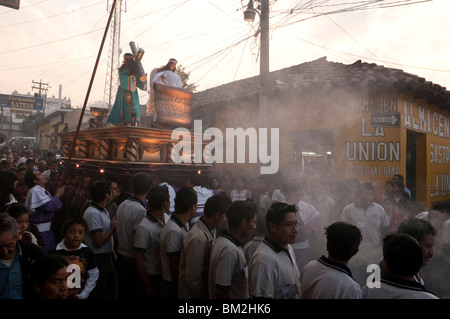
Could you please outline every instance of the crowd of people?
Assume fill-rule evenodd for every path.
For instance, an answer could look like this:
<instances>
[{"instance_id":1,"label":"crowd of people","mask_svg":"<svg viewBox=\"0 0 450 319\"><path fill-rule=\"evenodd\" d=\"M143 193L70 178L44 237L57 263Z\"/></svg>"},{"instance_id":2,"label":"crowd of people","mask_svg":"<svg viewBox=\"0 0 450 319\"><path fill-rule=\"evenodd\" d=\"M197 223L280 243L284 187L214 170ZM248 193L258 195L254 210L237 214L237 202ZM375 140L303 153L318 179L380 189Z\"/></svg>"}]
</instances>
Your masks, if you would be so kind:
<instances>
[{"instance_id":1,"label":"crowd of people","mask_svg":"<svg viewBox=\"0 0 450 319\"><path fill-rule=\"evenodd\" d=\"M198 177L190 177L180 185L174 185L161 177L142 172L133 175L130 190L117 178L106 176L99 177L77 172L63 173L55 152L26 150L19 152L5 147L0 152L0 299L240 299L259 298L282 299L372 299L389 298L450 299L450 202L440 202L427 209L415 200L400 174L386 183L385 192L379 193L371 183L361 183L355 178L337 181L314 177L304 179L280 174L263 175L247 181L244 175L225 170L210 177L206 185Z\"/></svg>"}]
</instances>

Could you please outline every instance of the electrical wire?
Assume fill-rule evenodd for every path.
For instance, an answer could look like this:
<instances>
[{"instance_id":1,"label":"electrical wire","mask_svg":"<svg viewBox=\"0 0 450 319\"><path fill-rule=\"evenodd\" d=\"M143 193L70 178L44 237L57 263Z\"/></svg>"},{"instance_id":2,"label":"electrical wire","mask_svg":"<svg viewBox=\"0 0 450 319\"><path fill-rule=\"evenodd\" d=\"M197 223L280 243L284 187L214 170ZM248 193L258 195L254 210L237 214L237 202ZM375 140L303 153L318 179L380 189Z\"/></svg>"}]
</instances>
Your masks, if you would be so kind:
<instances>
[{"instance_id":1,"label":"electrical wire","mask_svg":"<svg viewBox=\"0 0 450 319\"><path fill-rule=\"evenodd\" d=\"M46 16L38 19L26 21L18 23L14 23L14 24L0 26L0 28L15 27L21 25L37 22L44 20L47 20L56 17L64 15L70 14L72 13L65 11L67 12L63 12L50 16ZM101 1L99 2L85 6L80 8L80 10L99 5L104 3L105 2Z\"/></svg>"}]
</instances>

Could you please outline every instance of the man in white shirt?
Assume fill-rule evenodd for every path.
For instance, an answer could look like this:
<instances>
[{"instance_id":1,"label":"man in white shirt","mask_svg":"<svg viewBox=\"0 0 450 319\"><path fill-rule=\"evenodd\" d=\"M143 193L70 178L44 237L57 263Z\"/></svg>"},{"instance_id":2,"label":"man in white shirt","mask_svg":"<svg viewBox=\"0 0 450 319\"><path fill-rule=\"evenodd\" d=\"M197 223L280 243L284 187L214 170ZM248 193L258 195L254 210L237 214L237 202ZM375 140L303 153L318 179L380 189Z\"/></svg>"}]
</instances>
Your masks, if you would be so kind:
<instances>
[{"instance_id":1,"label":"man in white shirt","mask_svg":"<svg viewBox=\"0 0 450 319\"><path fill-rule=\"evenodd\" d=\"M231 204L231 199L224 194L217 194L208 198L204 206L204 215L200 217L189 232L184 240L180 258L179 271L179 288L178 297L181 299L208 299L208 280L210 253L213 244L216 238L216 229L222 225L226 218L226 210Z\"/></svg>"},{"instance_id":2,"label":"man in white shirt","mask_svg":"<svg viewBox=\"0 0 450 319\"><path fill-rule=\"evenodd\" d=\"M300 277L302 299L361 299L361 289L359 284L352 278L352 274L350 270L347 266L348 261L358 252L359 246L362 240L361 231L356 226L340 221L331 224L326 228L325 235L327 239L326 245L328 253L326 258L324 254L316 260L309 262L302 270Z\"/></svg>"},{"instance_id":3,"label":"man in white shirt","mask_svg":"<svg viewBox=\"0 0 450 319\"><path fill-rule=\"evenodd\" d=\"M151 176L147 173L143 172L139 172L133 177L132 182L133 195L129 198L125 200L118 206L116 214L117 218L117 222L116 231L118 244L117 251L117 263L119 283L119 299L135 299L138 285L138 276L136 272L133 259L134 255L133 247L134 243L134 236L137 228L145 216L147 211L145 205L146 198L152 184Z\"/></svg>"},{"instance_id":4,"label":"man in white shirt","mask_svg":"<svg viewBox=\"0 0 450 319\"><path fill-rule=\"evenodd\" d=\"M249 283L251 296L255 298L290 299L300 299L300 276L294 252L291 246L295 241L298 231L298 225L299 221L296 214L296 209L295 205L290 205L286 203L276 202L269 209L266 215L266 222L269 233L258 247L250 260L249 271Z\"/></svg>"},{"instance_id":5,"label":"man in white shirt","mask_svg":"<svg viewBox=\"0 0 450 319\"><path fill-rule=\"evenodd\" d=\"M178 289L179 269L180 259L183 242L189 231L189 220L195 213L197 209L197 194L192 187L184 187L177 191L175 199L175 212L170 217L166 224L163 228L160 235L160 250L162 269L161 297L164 299L178 299Z\"/></svg>"},{"instance_id":6,"label":"man in white shirt","mask_svg":"<svg viewBox=\"0 0 450 319\"><path fill-rule=\"evenodd\" d=\"M255 203L251 201L238 201L233 202L227 210L228 230L223 230L212 247L209 268L209 299L249 299L248 274L248 268L242 244L243 240L249 238L256 229L256 222L257 208Z\"/></svg>"},{"instance_id":7,"label":"man in white shirt","mask_svg":"<svg viewBox=\"0 0 450 319\"><path fill-rule=\"evenodd\" d=\"M138 299L145 298L159 298L160 294L160 287L162 276L162 271L160 251L160 235L165 223L165 216L170 206L170 198L166 186L157 185L152 187L148 195L148 205L146 215L136 229L133 248L134 252L134 262L139 279L138 290Z\"/></svg>"},{"instance_id":8,"label":"man in white shirt","mask_svg":"<svg viewBox=\"0 0 450 319\"><path fill-rule=\"evenodd\" d=\"M375 246L381 246L382 238L389 232L389 220L383 207L373 201L374 195L374 189L372 183L363 183L357 191L355 201L344 208L340 220L348 222L360 228L363 236L363 243Z\"/></svg>"},{"instance_id":9,"label":"man in white shirt","mask_svg":"<svg viewBox=\"0 0 450 319\"><path fill-rule=\"evenodd\" d=\"M299 232L294 243L291 245L295 253L297 265L298 265L300 272L306 263L317 258L322 254L321 251L324 250L324 242L322 245L322 226L320 220L320 213L310 204L303 201L304 195L304 191L301 183L294 180L284 182L282 187L285 198L284 202L295 205L297 205L297 216L299 220Z\"/></svg>"},{"instance_id":10,"label":"man in white shirt","mask_svg":"<svg viewBox=\"0 0 450 319\"><path fill-rule=\"evenodd\" d=\"M371 287L367 284L362 287L362 295L363 299L439 299L437 296L427 291L424 286L414 280L414 277L421 267L423 262L422 250L416 239L409 235L402 233L395 233L387 235L383 240L383 255L384 267L386 271L386 276L380 280L380 287Z\"/></svg>"},{"instance_id":11,"label":"man in white shirt","mask_svg":"<svg viewBox=\"0 0 450 319\"><path fill-rule=\"evenodd\" d=\"M365 283L367 276L366 267L370 264L378 264L382 257L381 244L385 235L389 233L389 220L383 207L373 201L374 195L374 186L370 183L366 182L361 184L357 190L354 202L345 206L341 215L341 220L357 226L361 231L363 239L359 253L350 261L348 266L352 271L355 279L361 286Z\"/></svg>"},{"instance_id":12,"label":"man in white shirt","mask_svg":"<svg viewBox=\"0 0 450 319\"><path fill-rule=\"evenodd\" d=\"M99 277L95 287L90 296L93 299L118 299L118 287L117 274L113 259L113 234L116 228L116 220L110 218L108 211L104 208L110 203L112 197L110 181L99 180L94 183L90 189L92 200L91 204L85 211L83 216L88 226L87 232L85 238L85 244L91 248L94 252L94 259L99 271Z\"/></svg>"}]
</instances>

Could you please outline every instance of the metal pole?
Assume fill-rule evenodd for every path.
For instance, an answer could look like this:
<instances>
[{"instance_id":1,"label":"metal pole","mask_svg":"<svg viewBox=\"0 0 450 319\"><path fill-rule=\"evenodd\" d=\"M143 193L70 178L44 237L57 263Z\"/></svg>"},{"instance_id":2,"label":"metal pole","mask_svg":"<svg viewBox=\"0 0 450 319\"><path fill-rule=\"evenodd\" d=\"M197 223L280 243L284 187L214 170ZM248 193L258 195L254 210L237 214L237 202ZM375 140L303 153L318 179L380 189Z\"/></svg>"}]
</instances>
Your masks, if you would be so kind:
<instances>
[{"instance_id":1,"label":"metal pole","mask_svg":"<svg viewBox=\"0 0 450 319\"><path fill-rule=\"evenodd\" d=\"M270 122L270 111L267 99L268 86L269 64L269 0L260 0L261 5L260 24L261 31L260 38L260 80L259 103L260 123L260 127L265 128L269 128Z\"/></svg>"},{"instance_id":2,"label":"metal pole","mask_svg":"<svg viewBox=\"0 0 450 319\"><path fill-rule=\"evenodd\" d=\"M13 119L12 114L12 105L10 108L10 119L9 132L10 136L13 136L12 131L12 123Z\"/></svg>"},{"instance_id":3,"label":"metal pole","mask_svg":"<svg viewBox=\"0 0 450 319\"><path fill-rule=\"evenodd\" d=\"M113 37L112 42L113 44L112 53L111 57L112 55L110 70L111 73L109 87L110 85L109 96L108 107L109 111L111 110L112 100L112 83L113 79L112 72L116 72L115 68L114 70L115 60L115 56L114 54L115 50L114 45L115 47L115 36L116 36L115 32L113 32ZM115 17L114 22L114 30L116 29L117 20ZM113 7L112 10L114 10Z\"/></svg>"},{"instance_id":4,"label":"metal pole","mask_svg":"<svg viewBox=\"0 0 450 319\"><path fill-rule=\"evenodd\" d=\"M274 120L272 117L276 114L270 110L271 108L269 102L268 92L270 92L268 83L269 69L269 0L260 0L261 5L260 24L260 28L261 32L260 37L260 80L259 103L259 128L268 128L268 132L272 132L270 129ZM266 150L271 153L271 138L269 135L266 141L259 141L265 144Z\"/></svg>"},{"instance_id":5,"label":"metal pole","mask_svg":"<svg viewBox=\"0 0 450 319\"><path fill-rule=\"evenodd\" d=\"M269 72L269 0L261 0L261 19L260 23L261 29L261 36L260 41L261 49L260 72L260 74L265 75Z\"/></svg>"},{"instance_id":6,"label":"metal pole","mask_svg":"<svg viewBox=\"0 0 450 319\"><path fill-rule=\"evenodd\" d=\"M115 10L116 0L114 0L112 7L104 33L100 47L95 64L94 68L88 88L88 89L80 116L75 134L73 139L68 157L67 165L63 176L66 176L68 171L75 147L75 145L81 125L84 114L91 90L102 51L110 23Z\"/></svg>"}]
</instances>

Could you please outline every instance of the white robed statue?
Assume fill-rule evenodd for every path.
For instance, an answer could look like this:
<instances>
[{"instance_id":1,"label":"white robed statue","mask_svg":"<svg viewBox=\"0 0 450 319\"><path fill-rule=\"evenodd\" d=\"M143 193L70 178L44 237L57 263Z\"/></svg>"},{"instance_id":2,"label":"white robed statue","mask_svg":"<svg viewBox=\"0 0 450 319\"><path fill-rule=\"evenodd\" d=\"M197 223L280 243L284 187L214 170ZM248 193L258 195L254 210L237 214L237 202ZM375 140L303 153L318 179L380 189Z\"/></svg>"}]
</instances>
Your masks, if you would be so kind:
<instances>
[{"instance_id":1,"label":"white robed statue","mask_svg":"<svg viewBox=\"0 0 450 319\"><path fill-rule=\"evenodd\" d=\"M183 85L180 76L176 72L177 59L171 58L166 65L160 68L156 68L152 71L150 75L149 98L147 104L147 115L150 115L155 108L154 103L154 84L156 83L164 85L173 87L182 88Z\"/></svg>"}]
</instances>

